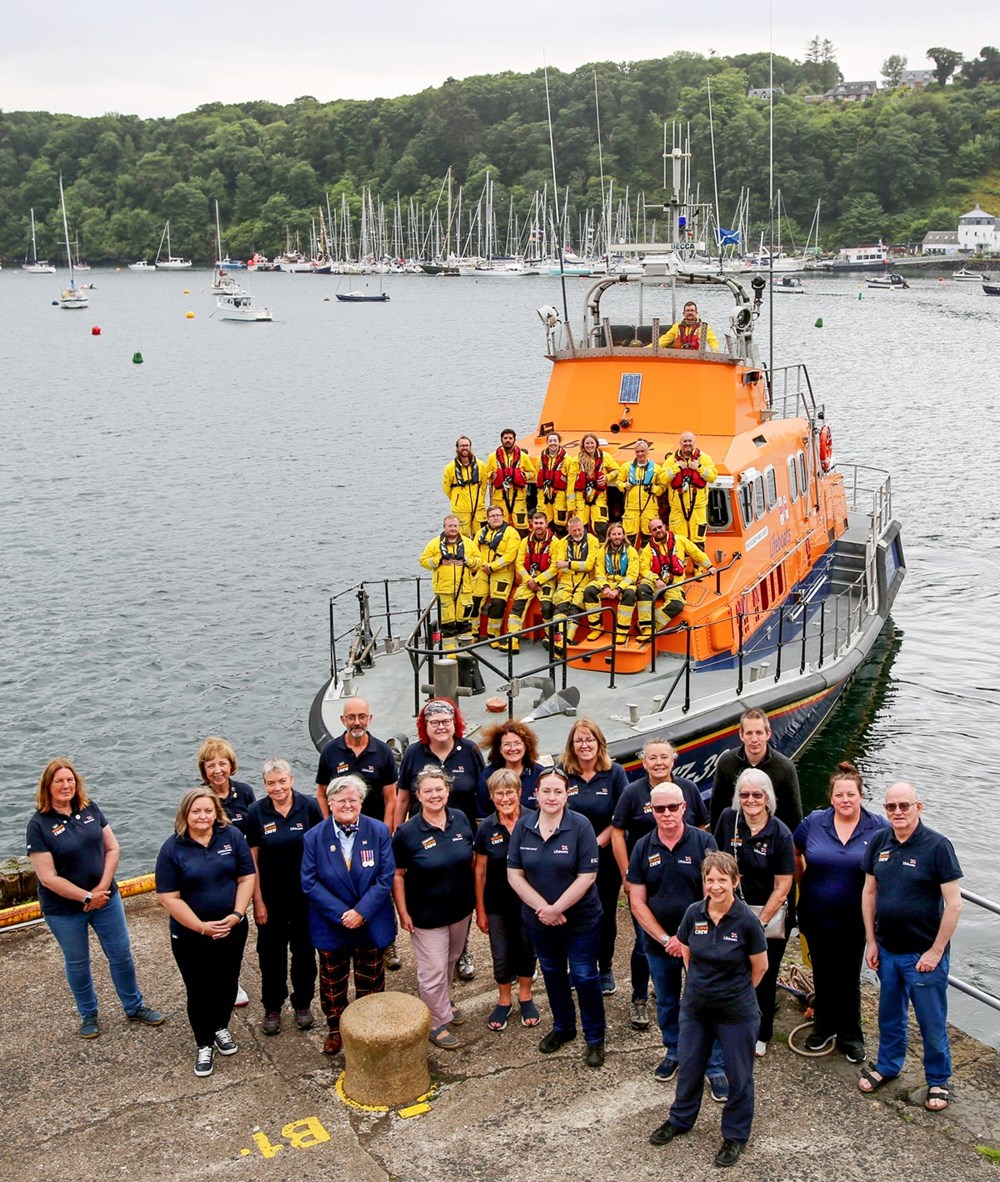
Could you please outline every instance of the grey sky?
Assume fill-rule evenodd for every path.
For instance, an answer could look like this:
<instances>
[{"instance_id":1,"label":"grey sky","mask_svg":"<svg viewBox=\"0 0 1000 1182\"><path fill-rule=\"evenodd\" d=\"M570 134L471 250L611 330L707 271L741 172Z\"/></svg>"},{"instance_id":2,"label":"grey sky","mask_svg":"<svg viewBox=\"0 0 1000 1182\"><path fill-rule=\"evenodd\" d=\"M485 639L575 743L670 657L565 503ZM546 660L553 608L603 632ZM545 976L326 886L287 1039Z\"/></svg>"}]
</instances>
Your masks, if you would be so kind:
<instances>
[{"instance_id":1,"label":"grey sky","mask_svg":"<svg viewBox=\"0 0 1000 1182\"><path fill-rule=\"evenodd\" d=\"M39 109L91 116L110 111L169 117L207 102L264 99L282 103L308 93L321 100L408 94L439 84L446 78L550 66L567 71L595 60L624 61L663 57L680 50L721 55L768 50L769 6L742 0L714 0L677 7L640 0L616 0L608 5L554 0L543 4L512 0L490 5L458 0L356 2L303 0L239 0L227 5L205 0L172 0L160 6L137 0L47 0L5 0L0 51L0 107L6 110ZM971 7L959 27L947 30L940 5L926 0L845 0L823 8L792 0L772 0L773 50L800 60L814 34L832 41L847 80L878 79L882 62L891 52L908 56L910 68L927 68L926 48L942 44L970 58L999 39L986 18L970 19Z\"/></svg>"}]
</instances>

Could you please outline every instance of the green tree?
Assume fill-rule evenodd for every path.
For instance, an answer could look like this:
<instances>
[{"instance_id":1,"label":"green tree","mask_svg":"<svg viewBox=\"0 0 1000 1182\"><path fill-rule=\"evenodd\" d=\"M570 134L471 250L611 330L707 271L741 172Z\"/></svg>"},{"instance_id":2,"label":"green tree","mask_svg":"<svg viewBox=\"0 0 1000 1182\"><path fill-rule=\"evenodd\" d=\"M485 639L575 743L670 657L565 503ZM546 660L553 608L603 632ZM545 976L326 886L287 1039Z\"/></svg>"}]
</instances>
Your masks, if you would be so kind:
<instances>
[{"instance_id":1,"label":"green tree","mask_svg":"<svg viewBox=\"0 0 1000 1182\"><path fill-rule=\"evenodd\" d=\"M844 242L857 243L881 237L886 223L885 213L877 196L871 192L861 192L846 201L839 221L840 237Z\"/></svg>"},{"instance_id":2,"label":"green tree","mask_svg":"<svg viewBox=\"0 0 1000 1182\"><path fill-rule=\"evenodd\" d=\"M908 60L906 56L898 54L892 54L883 61L881 68L881 73L887 87L893 89L901 85L903 74L906 69Z\"/></svg>"},{"instance_id":3,"label":"green tree","mask_svg":"<svg viewBox=\"0 0 1000 1182\"><path fill-rule=\"evenodd\" d=\"M944 86L963 60L961 53L947 48L939 47L932 47L926 51L926 57L935 62L934 76L939 85Z\"/></svg>"}]
</instances>

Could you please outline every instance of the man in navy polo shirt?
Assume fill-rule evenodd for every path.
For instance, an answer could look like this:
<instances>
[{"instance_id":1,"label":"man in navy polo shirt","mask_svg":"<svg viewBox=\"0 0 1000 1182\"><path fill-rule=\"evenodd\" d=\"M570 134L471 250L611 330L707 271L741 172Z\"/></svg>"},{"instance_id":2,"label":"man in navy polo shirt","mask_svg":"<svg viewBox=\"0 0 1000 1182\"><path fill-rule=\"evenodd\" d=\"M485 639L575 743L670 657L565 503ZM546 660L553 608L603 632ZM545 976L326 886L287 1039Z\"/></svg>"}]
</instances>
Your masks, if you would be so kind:
<instances>
[{"instance_id":1,"label":"man in navy polo shirt","mask_svg":"<svg viewBox=\"0 0 1000 1182\"><path fill-rule=\"evenodd\" d=\"M678 1070L679 1015L683 962L676 931L688 907L704 896L700 867L707 852L718 848L711 834L685 823L686 804L682 787L666 782L653 788L649 797L656 827L638 841L631 854L626 881L630 908L645 935L645 949L656 992L656 1013L665 1052L653 1075L662 1083L673 1079ZM714 1098L724 1102L728 1091L719 1043L714 1044L707 1072Z\"/></svg>"},{"instance_id":2,"label":"man in navy polo shirt","mask_svg":"<svg viewBox=\"0 0 1000 1182\"><path fill-rule=\"evenodd\" d=\"M901 1073L906 1054L909 1004L911 999L924 1044L924 1068L928 1091L924 1107L935 1112L948 1107L951 1059L947 1033L947 996L951 938L956 928L962 907L959 883L962 872L950 840L923 825L920 816L923 806L912 783L893 783L886 791L885 806L890 828L874 835L864 855L865 884L861 901L866 934L866 962L880 977L879 1020L879 1052L876 1062L862 1069L859 1088L868 1095Z\"/></svg>"},{"instance_id":3,"label":"man in navy polo shirt","mask_svg":"<svg viewBox=\"0 0 1000 1182\"><path fill-rule=\"evenodd\" d=\"M345 701L340 719L345 728L344 733L326 744L322 749L316 776L317 799L324 818L331 814L325 791L332 779L345 775L357 775L367 784L368 789L362 801L361 813L385 823L392 833L395 827L397 766L392 752L386 744L368 732L372 716L369 705L363 698L355 697ZM401 961L394 942L385 949L385 967L394 971L401 967Z\"/></svg>"},{"instance_id":4,"label":"man in navy polo shirt","mask_svg":"<svg viewBox=\"0 0 1000 1182\"><path fill-rule=\"evenodd\" d=\"M741 746L728 750L721 755L717 763L710 802L710 828L714 831L724 810L732 806L736 782L740 774L749 768L759 768L769 776L774 790L777 806L776 815L793 833L803 817L800 790L796 768L790 759L773 748L770 743L772 732L766 713L758 708L749 708L741 717L739 731Z\"/></svg>"}]
</instances>

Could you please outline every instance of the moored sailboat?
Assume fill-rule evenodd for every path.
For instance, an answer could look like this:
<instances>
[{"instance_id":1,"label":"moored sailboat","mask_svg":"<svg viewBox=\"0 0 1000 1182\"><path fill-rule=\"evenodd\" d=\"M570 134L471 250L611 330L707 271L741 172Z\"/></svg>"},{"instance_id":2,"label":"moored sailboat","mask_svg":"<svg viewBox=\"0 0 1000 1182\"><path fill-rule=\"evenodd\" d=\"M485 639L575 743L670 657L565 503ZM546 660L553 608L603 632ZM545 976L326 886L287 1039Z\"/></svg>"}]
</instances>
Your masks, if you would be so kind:
<instances>
[{"instance_id":1,"label":"moored sailboat","mask_svg":"<svg viewBox=\"0 0 1000 1182\"><path fill-rule=\"evenodd\" d=\"M75 282L75 267L72 247L70 242L62 177L60 173L59 185L61 209L64 232L65 245L69 270L69 286L61 292L59 302L61 308L68 309L82 309L88 307L89 297Z\"/></svg>"},{"instance_id":2,"label":"moored sailboat","mask_svg":"<svg viewBox=\"0 0 1000 1182\"><path fill-rule=\"evenodd\" d=\"M31 274L55 274L56 268L47 260L38 260L34 213L33 207L30 211L30 239L31 257L30 262L27 253L21 269L25 272Z\"/></svg>"}]
</instances>

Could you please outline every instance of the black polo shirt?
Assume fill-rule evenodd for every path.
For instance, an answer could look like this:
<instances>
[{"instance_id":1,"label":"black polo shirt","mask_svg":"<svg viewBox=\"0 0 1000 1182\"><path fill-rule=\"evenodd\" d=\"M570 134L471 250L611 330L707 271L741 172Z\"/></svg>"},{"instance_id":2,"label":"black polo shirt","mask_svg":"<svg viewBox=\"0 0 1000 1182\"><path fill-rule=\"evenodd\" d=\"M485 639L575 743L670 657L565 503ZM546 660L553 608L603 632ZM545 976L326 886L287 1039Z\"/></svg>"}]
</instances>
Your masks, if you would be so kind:
<instances>
[{"instance_id":1,"label":"black polo shirt","mask_svg":"<svg viewBox=\"0 0 1000 1182\"><path fill-rule=\"evenodd\" d=\"M473 836L471 824L462 809L446 808L446 828L442 830L427 823L420 813L401 825L393 837L393 852L397 870L405 870L404 881L406 907L415 926L424 929L438 928L462 921L474 910L475 902L473 876Z\"/></svg>"},{"instance_id":2,"label":"black polo shirt","mask_svg":"<svg viewBox=\"0 0 1000 1182\"><path fill-rule=\"evenodd\" d=\"M776 815L793 832L803 816L797 771L792 761L768 744L763 758L759 764L752 765L747 758L744 747L741 743L739 747L724 752L717 763L710 803L711 825L714 830L725 807L732 807L736 781L741 773L751 767L755 767L768 775L772 783L777 803Z\"/></svg>"},{"instance_id":3,"label":"black polo shirt","mask_svg":"<svg viewBox=\"0 0 1000 1182\"><path fill-rule=\"evenodd\" d=\"M540 776L547 768L539 762L523 767L520 777L521 785L521 809L537 811L537 783ZM478 817L485 817L494 811L494 806L489 794L487 783L491 775L502 768L492 764L487 764L481 774L477 794Z\"/></svg>"},{"instance_id":4,"label":"black polo shirt","mask_svg":"<svg viewBox=\"0 0 1000 1182\"><path fill-rule=\"evenodd\" d=\"M368 733L366 748L358 755L347 744L345 734L333 739L322 748L316 775L316 784L325 789L335 777L347 775L357 775L369 786L362 803L362 814L385 822L384 787L396 784L397 770L395 758L390 748L382 741Z\"/></svg>"},{"instance_id":5,"label":"black polo shirt","mask_svg":"<svg viewBox=\"0 0 1000 1182\"><path fill-rule=\"evenodd\" d=\"M707 852L717 849L714 838L704 830L685 824L682 837L672 850L663 843L655 829L641 838L632 851L626 878L629 883L643 885L646 889L648 907L669 935L674 935L688 907L703 897L701 866ZM663 954L662 945L644 932L644 937L649 950Z\"/></svg>"},{"instance_id":6,"label":"black polo shirt","mask_svg":"<svg viewBox=\"0 0 1000 1182\"><path fill-rule=\"evenodd\" d=\"M878 944L891 953L899 955L925 952L935 941L944 907L941 884L961 879L963 874L953 847L948 839L918 822L916 829L907 841L900 843L891 827L874 834L865 850L863 866L865 873L874 876L877 888L876 905L876 937Z\"/></svg>"},{"instance_id":7,"label":"black polo shirt","mask_svg":"<svg viewBox=\"0 0 1000 1182\"><path fill-rule=\"evenodd\" d=\"M795 870L793 838L787 827L775 817L769 817L766 825L756 835L752 835L743 816L731 808L724 811L715 831L715 838L719 849L735 856L741 877L741 889L744 900L753 905L764 905L774 890L774 875L793 875Z\"/></svg>"},{"instance_id":8,"label":"black polo shirt","mask_svg":"<svg viewBox=\"0 0 1000 1182\"><path fill-rule=\"evenodd\" d=\"M247 783L230 779L229 794L226 798L219 797L231 824L243 833L247 814L255 799L252 787Z\"/></svg>"},{"instance_id":9,"label":"black polo shirt","mask_svg":"<svg viewBox=\"0 0 1000 1182\"><path fill-rule=\"evenodd\" d=\"M650 799L651 788L647 775L629 782L618 801L613 814L612 826L625 832L627 850L630 855L640 837L655 829L655 822ZM681 789L687 806L684 816L685 823L701 829L707 824L709 815L707 806L694 782L676 775L669 784Z\"/></svg>"},{"instance_id":10,"label":"black polo shirt","mask_svg":"<svg viewBox=\"0 0 1000 1182\"><path fill-rule=\"evenodd\" d=\"M522 870L528 883L550 904L558 900L581 873L596 873L599 865L599 851L593 827L585 817L566 808L558 828L548 840L544 839L538 829L540 814L529 812L520 817L511 836L508 855L508 868ZM564 913L569 931L585 930L599 923L602 911L595 880L580 900ZM522 904L522 913L527 925L541 927L533 910Z\"/></svg>"},{"instance_id":11,"label":"black polo shirt","mask_svg":"<svg viewBox=\"0 0 1000 1182\"><path fill-rule=\"evenodd\" d=\"M177 892L201 921L210 922L224 918L235 909L238 879L255 873L253 858L244 836L235 826L216 823L207 848L188 836L172 835L163 845L158 854L155 872L157 893ZM170 931L178 935L186 929L171 916Z\"/></svg>"},{"instance_id":12,"label":"black polo shirt","mask_svg":"<svg viewBox=\"0 0 1000 1182\"><path fill-rule=\"evenodd\" d=\"M255 801L247 816L244 832L248 845L258 850L257 865L262 896L267 907L297 902L304 906L305 902L301 887L301 868L304 834L323 820L317 801L293 790L291 806L287 816L281 816L269 795Z\"/></svg>"},{"instance_id":13,"label":"black polo shirt","mask_svg":"<svg viewBox=\"0 0 1000 1182\"><path fill-rule=\"evenodd\" d=\"M682 919L677 934L678 938L690 951L685 988L681 1004L683 1009L702 1019L730 1023L746 1021L759 1017L760 1013L751 979L750 955L767 952L767 942L759 920L746 904L736 898L727 914L716 924L709 918L707 898L691 905Z\"/></svg>"},{"instance_id":14,"label":"black polo shirt","mask_svg":"<svg viewBox=\"0 0 1000 1182\"><path fill-rule=\"evenodd\" d=\"M104 872L105 858L103 830L108 824L98 805L91 802L68 816L55 810L35 813L28 823L26 837L28 854L47 852L52 856L56 874L77 886L89 891L99 883ZM38 888L39 899L43 913L50 915L69 915L83 913L83 902L64 898L39 883ZM110 886L112 896L117 892L117 885L113 880Z\"/></svg>"},{"instance_id":15,"label":"black polo shirt","mask_svg":"<svg viewBox=\"0 0 1000 1182\"><path fill-rule=\"evenodd\" d=\"M578 775L570 775L568 787L568 806L571 810L584 816L590 821L595 833L599 834L612 823L613 814L620 798L628 785L627 776L621 764L613 763L608 770L597 772L588 782Z\"/></svg>"},{"instance_id":16,"label":"black polo shirt","mask_svg":"<svg viewBox=\"0 0 1000 1182\"><path fill-rule=\"evenodd\" d=\"M428 747L420 743L411 744L406 750L400 765L397 788L411 793L410 808L411 815L417 814L419 808L414 789L414 781L417 774L426 766L443 767L452 777L454 782L449 795L448 804L450 808L462 809L473 826L477 818L477 790L481 773L485 765L483 757L477 745L464 739L455 741L452 749L442 762Z\"/></svg>"},{"instance_id":17,"label":"black polo shirt","mask_svg":"<svg viewBox=\"0 0 1000 1182\"><path fill-rule=\"evenodd\" d=\"M476 832L474 844L475 852L486 857L486 876L484 890L484 902L487 913L506 915L513 913L518 916L520 909L520 900L508 883L507 862L511 835L494 812L482 820Z\"/></svg>"}]
</instances>

